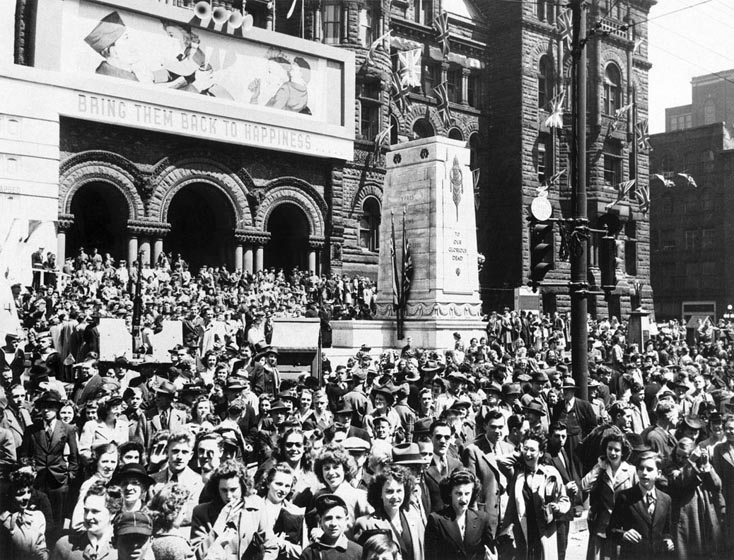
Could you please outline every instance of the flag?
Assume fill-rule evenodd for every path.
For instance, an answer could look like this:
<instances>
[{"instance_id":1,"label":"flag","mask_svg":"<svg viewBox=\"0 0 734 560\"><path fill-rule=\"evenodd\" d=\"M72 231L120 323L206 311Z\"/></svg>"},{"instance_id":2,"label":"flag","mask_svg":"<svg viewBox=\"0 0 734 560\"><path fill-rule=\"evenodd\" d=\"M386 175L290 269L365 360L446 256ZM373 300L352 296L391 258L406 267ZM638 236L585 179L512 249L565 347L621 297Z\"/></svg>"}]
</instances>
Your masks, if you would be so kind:
<instances>
[{"instance_id":1,"label":"flag","mask_svg":"<svg viewBox=\"0 0 734 560\"><path fill-rule=\"evenodd\" d=\"M44 223L40 220L36 220L30 219L28 222L28 234L22 242L27 243L35 231Z\"/></svg>"},{"instance_id":2,"label":"flag","mask_svg":"<svg viewBox=\"0 0 734 560\"><path fill-rule=\"evenodd\" d=\"M413 264L409 241L407 238L405 224L406 211L404 208L403 213L402 236L403 245L402 254L402 271L401 294L400 306L402 310L405 310L413 276Z\"/></svg>"},{"instance_id":3,"label":"flag","mask_svg":"<svg viewBox=\"0 0 734 560\"><path fill-rule=\"evenodd\" d=\"M368 50L365 60L365 64L369 65L374 62L374 55L378 46L384 46L384 42L386 38L389 38L391 31L389 28L388 31L382 35L372 42Z\"/></svg>"},{"instance_id":4,"label":"flag","mask_svg":"<svg viewBox=\"0 0 734 560\"><path fill-rule=\"evenodd\" d=\"M405 113L406 110L410 108L411 104L410 100L407 96L411 89L403 84L399 75L393 71L391 81L391 85L393 93L393 98L401 113Z\"/></svg>"},{"instance_id":5,"label":"flag","mask_svg":"<svg viewBox=\"0 0 734 560\"><path fill-rule=\"evenodd\" d=\"M681 179L685 181L683 185L684 186L689 186L695 188L698 186L694 179L690 174L684 173L677 173L676 176L677 179Z\"/></svg>"},{"instance_id":6,"label":"flag","mask_svg":"<svg viewBox=\"0 0 734 560\"><path fill-rule=\"evenodd\" d=\"M557 30L560 34L562 42L565 44L567 50L572 50L573 32L573 16L572 9L568 8L558 16L556 26Z\"/></svg>"},{"instance_id":7,"label":"flag","mask_svg":"<svg viewBox=\"0 0 734 560\"><path fill-rule=\"evenodd\" d=\"M627 181L617 184L615 188L617 192L617 198L612 204L607 206L607 208L610 208L621 202L628 194L634 186L636 182L636 178L631 180Z\"/></svg>"},{"instance_id":8,"label":"flag","mask_svg":"<svg viewBox=\"0 0 734 560\"><path fill-rule=\"evenodd\" d=\"M621 120L632 108L634 104L632 102L619 108L615 110L614 119L611 124L611 130L616 131L618 125Z\"/></svg>"},{"instance_id":9,"label":"flag","mask_svg":"<svg viewBox=\"0 0 734 560\"><path fill-rule=\"evenodd\" d=\"M564 104L565 98L565 90L553 97L551 101L551 108L549 116L544 120L544 125L550 128L557 128L562 129L563 127Z\"/></svg>"},{"instance_id":10,"label":"flag","mask_svg":"<svg viewBox=\"0 0 734 560\"><path fill-rule=\"evenodd\" d=\"M389 141L392 125L389 125L388 127L380 131L375 137L374 141L375 145L374 148L374 152L375 158L378 157L381 150L385 145L389 145Z\"/></svg>"},{"instance_id":11,"label":"flag","mask_svg":"<svg viewBox=\"0 0 734 560\"><path fill-rule=\"evenodd\" d=\"M391 229L390 250L392 269L392 275L393 283L392 281L393 295L393 306L396 310L400 308L399 287L399 280L395 248L396 240L395 233L394 218L391 211Z\"/></svg>"},{"instance_id":12,"label":"flag","mask_svg":"<svg viewBox=\"0 0 734 560\"><path fill-rule=\"evenodd\" d=\"M641 38L636 39L634 43L633 52L633 54L639 52L640 48L644 41L644 38L640 37Z\"/></svg>"},{"instance_id":13,"label":"flag","mask_svg":"<svg viewBox=\"0 0 734 560\"><path fill-rule=\"evenodd\" d=\"M649 128L648 119L643 119L645 120L640 121L635 124L635 139L638 150L641 151L651 150L652 149L651 145L649 141Z\"/></svg>"},{"instance_id":14,"label":"flag","mask_svg":"<svg viewBox=\"0 0 734 560\"><path fill-rule=\"evenodd\" d=\"M640 186L636 192L636 198L640 205L640 209L643 214L645 214L649 211L650 205L649 189L645 186Z\"/></svg>"},{"instance_id":15,"label":"flag","mask_svg":"<svg viewBox=\"0 0 734 560\"><path fill-rule=\"evenodd\" d=\"M661 174L653 174L650 179L651 183L655 181L659 181L663 187L668 188L674 187L675 183L671 180L666 178Z\"/></svg>"},{"instance_id":16,"label":"flag","mask_svg":"<svg viewBox=\"0 0 734 560\"><path fill-rule=\"evenodd\" d=\"M433 92L434 96L437 100L437 108L440 116L445 127L450 127L452 123L452 119L447 90L444 82L433 88Z\"/></svg>"},{"instance_id":17,"label":"flag","mask_svg":"<svg viewBox=\"0 0 734 560\"><path fill-rule=\"evenodd\" d=\"M546 181L543 183L548 187L550 187L556 184L561 177L567 172L567 168L564 168L564 169L554 174Z\"/></svg>"},{"instance_id":18,"label":"flag","mask_svg":"<svg viewBox=\"0 0 734 560\"><path fill-rule=\"evenodd\" d=\"M293 0L288 12L287 13L286 19L290 19L293 14L294 11L297 4L298 0Z\"/></svg>"},{"instance_id":19,"label":"flag","mask_svg":"<svg viewBox=\"0 0 734 560\"><path fill-rule=\"evenodd\" d=\"M400 81L403 86L410 87L420 87L421 83L422 48L420 47L415 49L398 52L399 70Z\"/></svg>"},{"instance_id":20,"label":"flag","mask_svg":"<svg viewBox=\"0 0 734 560\"><path fill-rule=\"evenodd\" d=\"M446 58L450 52L449 35L450 37L449 25L448 18L449 20L448 12L444 10L434 19L434 27L438 34L437 37L437 42L441 43L443 57Z\"/></svg>"}]
</instances>

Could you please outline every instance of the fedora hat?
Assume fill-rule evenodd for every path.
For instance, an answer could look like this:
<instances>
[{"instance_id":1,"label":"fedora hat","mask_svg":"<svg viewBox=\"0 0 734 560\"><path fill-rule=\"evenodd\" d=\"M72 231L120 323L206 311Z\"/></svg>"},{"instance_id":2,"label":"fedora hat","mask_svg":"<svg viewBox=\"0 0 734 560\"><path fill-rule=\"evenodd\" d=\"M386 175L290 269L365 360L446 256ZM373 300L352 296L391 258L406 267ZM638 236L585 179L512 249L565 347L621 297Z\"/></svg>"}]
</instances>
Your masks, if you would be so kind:
<instances>
[{"instance_id":1,"label":"fedora hat","mask_svg":"<svg viewBox=\"0 0 734 560\"><path fill-rule=\"evenodd\" d=\"M37 406L47 405L51 405L55 407L60 409L62 405L61 397L56 391L52 390L45 390L36 401Z\"/></svg>"},{"instance_id":2,"label":"fedora hat","mask_svg":"<svg viewBox=\"0 0 734 560\"><path fill-rule=\"evenodd\" d=\"M276 411L288 411L289 407L287 406L283 400L279 399L273 402L272 402L270 410L271 414Z\"/></svg>"},{"instance_id":3,"label":"fedora hat","mask_svg":"<svg viewBox=\"0 0 734 560\"><path fill-rule=\"evenodd\" d=\"M536 400L532 400L532 401L523 407L523 411L528 412L535 413L541 416L545 416L546 414L541 403Z\"/></svg>"},{"instance_id":4,"label":"fedora hat","mask_svg":"<svg viewBox=\"0 0 734 560\"><path fill-rule=\"evenodd\" d=\"M441 364L435 360L429 360L419 368L424 373L437 373L442 372L446 367L442 364Z\"/></svg>"},{"instance_id":5,"label":"fedora hat","mask_svg":"<svg viewBox=\"0 0 734 560\"><path fill-rule=\"evenodd\" d=\"M419 465L427 464L421 453L420 448L417 443L405 443L393 447L392 452L393 464L398 465Z\"/></svg>"},{"instance_id":6,"label":"fedora hat","mask_svg":"<svg viewBox=\"0 0 734 560\"><path fill-rule=\"evenodd\" d=\"M521 387L519 383L507 383L502 386L502 395L505 396L518 395L522 394Z\"/></svg>"},{"instance_id":7,"label":"fedora hat","mask_svg":"<svg viewBox=\"0 0 734 560\"><path fill-rule=\"evenodd\" d=\"M573 389L573 390L577 389L577 386L574 379L570 377L565 377L563 380L562 389L564 390L569 389Z\"/></svg>"}]
</instances>

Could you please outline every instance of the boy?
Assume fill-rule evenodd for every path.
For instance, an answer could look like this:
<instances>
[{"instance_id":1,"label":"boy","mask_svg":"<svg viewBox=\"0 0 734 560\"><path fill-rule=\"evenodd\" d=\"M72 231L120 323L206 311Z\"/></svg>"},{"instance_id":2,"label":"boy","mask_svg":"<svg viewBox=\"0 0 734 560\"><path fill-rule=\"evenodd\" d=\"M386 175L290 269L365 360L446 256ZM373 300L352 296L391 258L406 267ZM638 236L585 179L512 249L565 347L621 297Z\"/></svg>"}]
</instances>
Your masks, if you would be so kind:
<instances>
[{"instance_id":1,"label":"boy","mask_svg":"<svg viewBox=\"0 0 734 560\"><path fill-rule=\"evenodd\" d=\"M346 504L342 498L334 494L323 494L317 498L315 506L322 535L311 545L304 550L301 556L301 560L360 560L362 553L362 547L355 543L348 540L344 534L348 517Z\"/></svg>"},{"instance_id":2,"label":"boy","mask_svg":"<svg viewBox=\"0 0 734 560\"><path fill-rule=\"evenodd\" d=\"M653 451L645 451L639 455L636 468L639 481L637 485L620 493L616 498L607 533L608 537L614 539L621 546L619 560L647 560L666 557L675 548L672 539L671 500L668 495L655 488L655 483L660 474L660 466L661 460L659 454Z\"/></svg>"}]
</instances>

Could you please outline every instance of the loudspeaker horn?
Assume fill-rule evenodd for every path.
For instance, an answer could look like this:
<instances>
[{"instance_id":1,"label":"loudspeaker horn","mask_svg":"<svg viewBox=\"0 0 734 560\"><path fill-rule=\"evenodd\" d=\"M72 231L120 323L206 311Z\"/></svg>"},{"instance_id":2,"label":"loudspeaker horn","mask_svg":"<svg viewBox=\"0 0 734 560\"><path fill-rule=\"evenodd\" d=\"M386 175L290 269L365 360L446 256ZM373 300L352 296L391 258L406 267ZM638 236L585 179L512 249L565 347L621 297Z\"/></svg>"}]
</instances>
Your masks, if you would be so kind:
<instances>
[{"instance_id":1,"label":"loudspeaker horn","mask_svg":"<svg viewBox=\"0 0 734 560\"><path fill-rule=\"evenodd\" d=\"M243 19L242 28L244 32L250 31L253 28L254 24L254 19L252 15L248 13L246 13Z\"/></svg>"},{"instance_id":2,"label":"loudspeaker horn","mask_svg":"<svg viewBox=\"0 0 734 560\"><path fill-rule=\"evenodd\" d=\"M195 14L200 20L205 21L209 19L212 15L212 11L211 4L207 1L202 0L196 3L194 9Z\"/></svg>"},{"instance_id":3,"label":"loudspeaker horn","mask_svg":"<svg viewBox=\"0 0 734 560\"><path fill-rule=\"evenodd\" d=\"M242 26L244 18L242 12L238 10L233 10L231 13L227 23L228 30L233 30L237 29Z\"/></svg>"},{"instance_id":4,"label":"loudspeaker horn","mask_svg":"<svg viewBox=\"0 0 734 560\"><path fill-rule=\"evenodd\" d=\"M217 28L221 28L225 23L227 23L230 17L230 11L222 6L216 6L212 11L212 20Z\"/></svg>"}]
</instances>

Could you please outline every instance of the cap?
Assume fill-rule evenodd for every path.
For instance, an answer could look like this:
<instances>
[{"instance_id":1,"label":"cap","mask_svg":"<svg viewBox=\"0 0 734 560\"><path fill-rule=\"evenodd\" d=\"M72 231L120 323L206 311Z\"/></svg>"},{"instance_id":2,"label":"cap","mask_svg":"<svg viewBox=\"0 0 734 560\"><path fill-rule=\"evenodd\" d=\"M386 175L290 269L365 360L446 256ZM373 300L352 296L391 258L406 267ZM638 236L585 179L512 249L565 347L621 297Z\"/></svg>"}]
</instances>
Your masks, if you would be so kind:
<instances>
[{"instance_id":1,"label":"cap","mask_svg":"<svg viewBox=\"0 0 734 560\"><path fill-rule=\"evenodd\" d=\"M131 512L125 512L121 513L114 525L114 536L120 536L130 534L136 534L148 536L152 534L152 520L147 514L140 511L133 511Z\"/></svg>"},{"instance_id":2,"label":"cap","mask_svg":"<svg viewBox=\"0 0 734 560\"><path fill-rule=\"evenodd\" d=\"M315 508L319 516L324 514L335 507L343 507L347 512L347 507L345 501L339 496L335 494L322 494L315 499Z\"/></svg>"},{"instance_id":3,"label":"cap","mask_svg":"<svg viewBox=\"0 0 734 560\"><path fill-rule=\"evenodd\" d=\"M507 383L502 386L502 396L518 395L522 394L521 387L519 383Z\"/></svg>"},{"instance_id":4,"label":"cap","mask_svg":"<svg viewBox=\"0 0 734 560\"><path fill-rule=\"evenodd\" d=\"M118 12L114 11L104 17L90 33L86 36L84 40L91 48L100 53L112 45L125 33L126 27Z\"/></svg>"},{"instance_id":5,"label":"cap","mask_svg":"<svg viewBox=\"0 0 734 560\"><path fill-rule=\"evenodd\" d=\"M430 428L435 419L428 417L426 418L417 419L414 424L413 432L414 436L421 434L426 434L430 433Z\"/></svg>"},{"instance_id":6,"label":"cap","mask_svg":"<svg viewBox=\"0 0 734 560\"><path fill-rule=\"evenodd\" d=\"M343 447L348 451L363 451L365 452L370 450L370 444L365 440L361 438L352 436L345 439L343 443Z\"/></svg>"}]
</instances>

